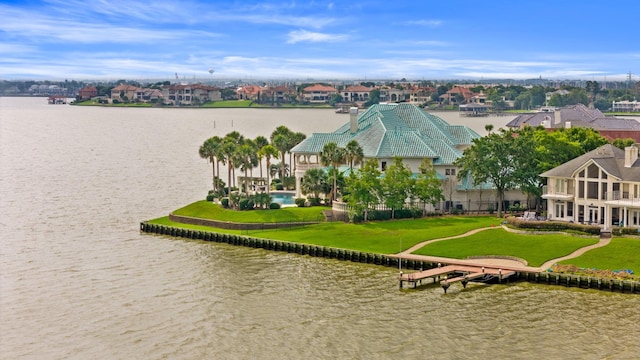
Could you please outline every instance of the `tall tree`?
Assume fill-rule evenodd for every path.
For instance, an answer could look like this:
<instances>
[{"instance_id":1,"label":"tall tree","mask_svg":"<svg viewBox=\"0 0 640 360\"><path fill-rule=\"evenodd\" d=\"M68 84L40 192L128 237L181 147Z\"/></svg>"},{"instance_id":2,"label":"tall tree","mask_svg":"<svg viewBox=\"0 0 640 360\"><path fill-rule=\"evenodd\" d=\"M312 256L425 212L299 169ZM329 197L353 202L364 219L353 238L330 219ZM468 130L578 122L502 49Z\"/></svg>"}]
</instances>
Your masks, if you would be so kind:
<instances>
[{"instance_id":1,"label":"tall tree","mask_svg":"<svg viewBox=\"0 0 640 360\"><path fill-rule=\"evenodd\" d=\"M412 197L417 197L424 204L431 203L429 204L434 205L439 201L444 200L441 184L436 171L433 166L431 160L424 158L419 167L419 171L413 191ZM424 213L424 206L423 211Z\"/></svg>"},{"instance_id":2,"label":"tall tree","mask_svg":"<svg viewBox=\"0 0 640 360\"><path fill-rule=\"evenodd\" d=\"M381 181L381 173L376 159L368 159L357 172L351 172L346 185L348 194L346 196L350 209L357 215L363 214L364 221L368 221L368 213L373 207L381 202L383 197Z\"/></svg>"},{"instance_id":3,"label":"tall tree","mask_svg":"<svg viewBox=\"0 0 640 360\"><path fill-rule=\"evenodd\" d=\"M457 175L459 180L467 176L471 176L475 184L490 183L495 187L498 201L498 206L497 217L502 217L502 209L505 190L514 188L518 181L516 170L521 164L515 151L515 135L513 130L508 130L500 129L499 132L495 132L481 138L473 139L473 145L465 149L462 156L456 160L455 164L460 170Z\"/></svg>"},{"instance_id":4,"label":"tall tree","mask_svg":"<svg viewBox=\"0 0 640 360\"><path fill-rule=\"evenodd\" d=\"M221 147L221 152L225 157L228 170L228 183L229 193L230 195L232 184L232 179L231 174L237 165L238 156L237 155L237 150L241 145L244 141L244 137L236 131L227 134L223 139Z\"/></svg>"},{"instance_id":5,"label":"tall tree","mask_svg":"<svg viewBox=\"0 0 640 360\"><path fill-rule=\"evenodd\" d=\"M280 179L283 180L285 175L285 156L288 151L293 147L291 139L293 136L293 132L285 126L281 125L276 128L272 133L270 137L271 143L281 154L281 166Z\"/></svg>"},{"instance_id":6,"label":"tall tree","mask_svg":"<svg viewBox=\"0 0 640 360\"><path fill-rule=\"evenodd\" d=\"M349 141L345 147L345 158L349 165L350 171L351 173L355 162L356 163L359 163L363 161L364 157L364 153L363 149L360 145L356 140Z\"/></svg>"},{"instance_id":7,"label":"tall tree","mask_svg":"<svg viewBox=\"0 0 640 360\"><path fill-rule=\"evenodd\" d=\"M257 158L255 149L252 141L246 138L245 142L236 149L237 161L238 166L239 165L240 169L244 171L244 192L248 194L249 188L248 177L249 169L253 168L254 164L257 164Z\"/></svg>"},{"instance_id":8,"label":"tall tree","mask_svg":"<svg viewBox=\"0 0 640 360\"><path fill-rule=\"evenodd\" d=\"M322 165L327 166L331 165L333 174L332 201L336 199L337 193L337 168L344 160L344 153L343 149L338 147L338 145L334 142L330 142L325 144L321 153L320 158Z\"/></svg>"},{"instance_id":9,"label":"tall tree","mask_svg":"<svg viewBox=\"0 0 640 360\"><path fill-rule=\"evenodd\" d=\"M269 141L263 136L258 136L254 139L254 143L257 157L259 164L260 174L260 178L264 177L263 176L263 173L262 160L264 157L260 150L265 146L269 144Z\"/></svg>"},{"instance_id":10,"label":"tall tree","mask_svg":"<svg viewBox=\"0 0 640 360\"><path fill-rule=\"evenodd\" d=\"M403 209L411 193L411 190L414 186L415 180L412 176L411 170L405 165L400 157L394 157L393 162L385 171L384 177L382 179L382 187L384 195L384 202L387 207L391 208L392 212L392 218L395 218L395 210Z\"/></svg>"},{"instance_id":11,"label":"tall tree","mask_svg":"<svg viewBox=\"0 0 640 360\"><path fill-rule=\"evenodd\" d=\"M217 136L213 137L209 138L201 145L199 149L199 153L200 157L207 159L212 165L212 176L213 190L217 190L217 182L216 165L216 161L218 150L223 140Z\"/></svg>"},{"instance_id":12,"label":"tall tree","mask_svg":"<svg viewBox=\"0 0 640 360\"><path fill-rule=\"evenodd\" d=\"M265 158L267 170L267 180L266 187L268 193L270 190L270 178L271 158L277 158L279 154L279 151L272 145L269 144L264 146L258 152Z\"/></svg>"}]
</instances>

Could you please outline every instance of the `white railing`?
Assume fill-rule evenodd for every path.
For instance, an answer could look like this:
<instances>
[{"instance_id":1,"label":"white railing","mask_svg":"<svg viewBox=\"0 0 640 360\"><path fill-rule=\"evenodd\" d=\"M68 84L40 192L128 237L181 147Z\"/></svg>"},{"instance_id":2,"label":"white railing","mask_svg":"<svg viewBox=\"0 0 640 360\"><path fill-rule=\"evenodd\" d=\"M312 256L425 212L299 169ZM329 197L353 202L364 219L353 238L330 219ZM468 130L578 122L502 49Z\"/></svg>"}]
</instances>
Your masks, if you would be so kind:
<instances>
[{"instance_id":1,"label":"white railing","mask_svg":"<svg viewBox=\"0 0 640 360\"><path fill-rule=\"evenodd\" d=\"M640 206L640 197L631 197L628 192L615 191L605 193L605 197L606 201L614 201L625 204L635 206Z\"/></svg>"}]
</instances>

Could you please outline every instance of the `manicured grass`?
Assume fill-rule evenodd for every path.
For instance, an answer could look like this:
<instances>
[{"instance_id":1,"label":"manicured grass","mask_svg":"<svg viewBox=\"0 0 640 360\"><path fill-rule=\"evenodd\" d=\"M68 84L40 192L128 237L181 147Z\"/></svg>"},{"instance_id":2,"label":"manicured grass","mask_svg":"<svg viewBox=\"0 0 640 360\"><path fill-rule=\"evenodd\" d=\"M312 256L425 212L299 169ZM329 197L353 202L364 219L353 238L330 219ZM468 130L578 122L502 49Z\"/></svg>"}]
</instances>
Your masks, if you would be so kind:
<instances>
[{"instance_id":1,"label":"manicured grass","mask_svg":"<svg viewBox=\"0 0 640 360\"><path fill-rule=\"evenodd\" d=\"M440 217L374 222L359 224L332 222L286 229L240 231L177 223L171 221L166 217L151 220L152 223L199 230L243 235L264 238L384 254L397 253L423 241L461 235L473 229L497 227L464 237L430 243L414 253L419 254L463 259L469 256L494 255L513 256L527 260L530 266L539 266L550 259L562 257L581 247L596 243L599 239L558 234L532 235L513 233L498 227L500 220L492 216L446 216ZM317 221L322 218L322 207L299 208L295 207L276 210L232 211L206 201L200 201L177 210L175 214L226 221L259 223L266 222ZM640 272L640 238L614 238L608 246L590 251L580 257L562 262L580 267L616 270L629 269Z\"/></svg>"},{"instance_id":2,"label":"manicured grass","mask_svg":"<svg viewBox=\"0 0 640 360\"><path fill-rule=\"evenodd\" d=\"M217 204L203 200L188 205L173 212L175 215L179 215L200 218L243 223L258 223L281 222L308 222L323 221L324 217L321 211L328 208L316 207L306 207L304 208L292 207L270 210L262 210L240 211L226 209Z\"/></svg>"},{"instance_id":3,"label":"manicured grass","mask_svg":"<svg viewBox=\"0 0 640 360\"><path fill-rule=\"evenodd\" d=\"M538 235L532 235L512 233L501 228L489 231L484 231L462 238L436 242L426 245L414 253L418 254L463 259L469 256L492 255L513 256L527 260L530 266L540 266L547 260L567 255L579 248L597 243L598 238L586 238L560 234Z\"/></svg>"},{"instance_id":4,"label":"manicured grass","mask_svg":"<svg viewBox=\"0 0 640 360\"><path fill-rule=\"evenodd\" d=\"M640 274L640 239L636 238L612 238L610 244L605 247L591 250L579 257L560 262L560 264L571 264L578 267L614 270L624 270L629 269L633 270L636 274Z\"/></svg>"},{"instance_id":5,"label":"manicured grass","mask_svg":"<svg viewBox=\"0 0 640 360\"><path fill-rule=\"evenodd\" d=\"M472 229L488 227L497 222L496 217L433 217L435 218L414 219L374 222L359 224L336 222L325 223L299 228L272 230L250 231L249 235L257 237L303 243L375 253L387 254L399 252L426 240L463 234Z\"/></svg>"},{"instance_id":6,"label":"manicured grass","mask_svg":"<svg viewBox=\"0 0 640 360\"><path fill-rule=\"evenodd\" d=\"M222 100L224 101L207 102L200 107L209 108L247 108L253 105L253 100Z\"/></svg>"},{"instance_id":7,"label":"manicured grass","mask_svg":"<svg viewBox=\"0 0 640 360\"><path fill-rule=\"evenodd\" d=\"M95 100L86 100L88 101L78 102L74 102L73 105L86 106L93 106L116 107L152 107L155 105L151 103L131 103L103 104L99 103Z\"/></svg>"}]
</instances>

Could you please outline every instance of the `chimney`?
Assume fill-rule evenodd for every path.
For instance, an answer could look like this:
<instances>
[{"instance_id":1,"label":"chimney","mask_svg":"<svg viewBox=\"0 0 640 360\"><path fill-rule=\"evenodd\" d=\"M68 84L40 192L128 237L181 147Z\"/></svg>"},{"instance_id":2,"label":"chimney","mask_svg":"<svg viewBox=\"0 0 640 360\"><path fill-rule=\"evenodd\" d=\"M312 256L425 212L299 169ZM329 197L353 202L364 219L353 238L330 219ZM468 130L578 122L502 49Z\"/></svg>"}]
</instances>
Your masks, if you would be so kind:
<instances>
[{"instance_id":1,"label":"chimney","mask_svg":"<svg viewBox=\"0 0 640 360\"><path fill-rule=\"evenodd\" d=\"M557 108L557 109L554 110L554 116L553 125L557 125L561 123L561 110Z\"/></svg>"},{"instance_id":2,"label":"chimney","mask_svg":"<svg viewBox=\"0 0 640 360\"><path fill-rule=\"evenodd\" d=\"M356 107L351 107L349 111L350 117L350 132L353 134L357 132L358 130L358 108Z\"/></svg>"},{"instance_id":3,"label":"chimney","mask_svg":"<svg viewBox=\"0 0 640 360\"><path fill-rule=\"evenodd\" d=\"M638 148L635 144L631 146L625 148L625 165L624 163L625 168L631 168L638 158Z\"/></svg>"}]
</instances>

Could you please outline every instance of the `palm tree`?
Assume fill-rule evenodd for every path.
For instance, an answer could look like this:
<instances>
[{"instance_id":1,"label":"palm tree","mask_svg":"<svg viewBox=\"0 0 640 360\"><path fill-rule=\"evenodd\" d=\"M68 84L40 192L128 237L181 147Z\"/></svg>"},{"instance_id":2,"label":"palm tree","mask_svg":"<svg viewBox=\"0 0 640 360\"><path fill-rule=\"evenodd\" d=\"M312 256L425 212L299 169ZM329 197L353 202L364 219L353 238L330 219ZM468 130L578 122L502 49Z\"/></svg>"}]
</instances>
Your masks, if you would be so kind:
<instances>
[{"instance_id":1,"label":"palm tree","mask_svg":"<svg viewBox=\"0 0 640 360\"><path fill-rule=\"evenodd\" d=\"M269 192L270 186L270 177L269 179L271 163L270 162L271 158L277 158L277 157L279 153L277 149L272 145L269 144L264 146L258 152L264 156L264 157L266 161L267 171L267 185L266 183L267 192Z\"/></svg>"},{"instance_id":2,"label":"palm tree","mask_svg":"<svg viewBox=\"0 0 640 360\"><path fill-rule=\"evenodd\" d=\"M333 170L333 178L332 201L336 199L337 189L337 166L341 164L344 160L344 149L338 147L335 142L330 142L325 144L321 153L320 156L321 163L325 166L331 165Z\"/></svg>"},{"instance_id":3,"label":"palm tree","mask_svg":"<svg viewBox=\"0 0 640 360\"><path fill-rule=\"evenodd\" d=\"M364 158L364 153L362 148L356 140L352 140L345 146L345 157L349 165L351 173L354 163L361 163Z\"/></svg>"},{"instance_id":4,"label":"palm tree","mask_svg":"<svg viewBox=\"0 0 640 360\"><path fill-rule=\"evenodd\" d=\"M291 139L294 137L294 133L289 129L285 126L281 125L276 128L272 133L270 137L271 143L281 154L281 171L280 178L283 179L284 178L285 158L286 153L293 147Z\"/></svg>"},{"instance_id":5,"label":"palm tree","mask_svg":"<svg viewBox=\"0 0 640 360\"><path fill-rule=\"evenodd\" d=\"M287 136L280 134L276 135L272 141L273 146L278 150L281 156L281 163L280 180L284 179L285 173L284 175L285 169L285 156L289 148L289 139Z\"/></svg>"},{"instance_id":6,"label":"palm tree","mask_svg":"<svg viewBox=\"0 0 640 360\"><path fill-rule=\"evenodd\" d=\"M238 147L244 142L244 137L236 131L232 131L234 132L229 133L223 138L223 142L221 146L221 152L225 157L228 170L228 183L229 193L231 192L232 182L231 171L235 169L237 158L236 152Z\"/></svg>"},{"instance_id":7,"label":"palm tree","mask_svg":"<svg viewBox=\"0 0 640 360\"><path fill-rule=\"evenodd\" d=\"M236 154L239 167L244 171L244 192L248 194L248 169L253 167L253 162L255 151L253 147L249 141L247 141L237 149Z\"/></svg>"},{"instance_id":8,"label":"palm tree","mask_svg":"<svg viewBox=\"0 0 640 360\"><path fill-rule=\"evenodd\" d=\"M289 158L290 169L292 166L292 170L293 172L296 170L295 165L295 161L292 160L291 157L292 156L291 149L306 139L306 135L305 134L300 132L295 132L292 137L291 135L290 142L290 146L288 152L289 152L290 160Z\"/></svg>"},{"instance_id":9,"label":"palm tree","mask_svg":"<svg viewBox=\"0 0 640 360\"><path fill-rule=\"evenodd\" d=\"M217 161L218 149L222 141L221 137L215 136L208 139L201 145L199 149L199 153L200 157L207 159L212 165L212 173L213 177L212 180L213 186L213 190L217 190L217 182L216 165ZM219 162L218 164L218 170L219 168Z\"/></svg>"},{"instance_id":10,"label":"palm tree","mask_svg":"<svg viewBox=\"0 0 640 360\"><path fill-rule=\"evenodd\" d=\"M263 136L258 136L253 140L255 147L256 151L256 155L259 163L260 169L260 178L264 177L263 176L263 173L262 160L264 156L261 152L260 150L265 146L269 144L268 140Z\"/></svg>"},{"instance_id":11,"label":"palm tree","mask_svg":"<svg viewBox=\"0 0 640 360\"><path fill-rule=\"evenodd\" d=\"M306 171L302 179L301 184L301 189L303 193L308 194L312 194L314 198L319 198L319 194L324 190L327 184L327 178L326 174L323 169L318 168L314 168Z\"/></svg>"}]
</instances>

